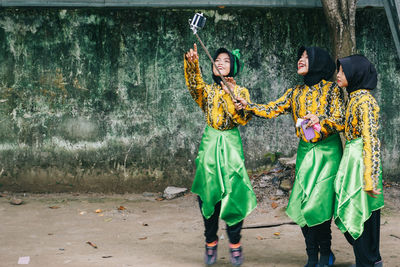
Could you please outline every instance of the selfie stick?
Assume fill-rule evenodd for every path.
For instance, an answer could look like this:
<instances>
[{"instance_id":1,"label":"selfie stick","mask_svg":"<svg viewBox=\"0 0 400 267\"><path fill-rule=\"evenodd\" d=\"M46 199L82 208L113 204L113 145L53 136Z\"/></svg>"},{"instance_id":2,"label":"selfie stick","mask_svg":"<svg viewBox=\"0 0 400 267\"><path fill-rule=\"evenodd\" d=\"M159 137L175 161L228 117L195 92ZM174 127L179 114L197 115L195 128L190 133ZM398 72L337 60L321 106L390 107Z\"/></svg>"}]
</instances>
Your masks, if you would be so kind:
<instances>
[{"instance_id":1,"label":"selfie stick","mask_svg":"<svg viewBox=\"0 0 400 267\"><path fill-rule=\"evenodd\" d=\"M206 20L202 13L196 13L193 18L194 19L189 19L190 28L191 28L193 32L196 36L202 47L211 61L213 65L219 74L223 82L227 87L230 95L231 96L233 101L237 103L237 100L234 94L234 93L216 65L214 61L209 52L205 46L197 33L197 30L203 28L205 24Z\"/></svg>"}]
</instances>

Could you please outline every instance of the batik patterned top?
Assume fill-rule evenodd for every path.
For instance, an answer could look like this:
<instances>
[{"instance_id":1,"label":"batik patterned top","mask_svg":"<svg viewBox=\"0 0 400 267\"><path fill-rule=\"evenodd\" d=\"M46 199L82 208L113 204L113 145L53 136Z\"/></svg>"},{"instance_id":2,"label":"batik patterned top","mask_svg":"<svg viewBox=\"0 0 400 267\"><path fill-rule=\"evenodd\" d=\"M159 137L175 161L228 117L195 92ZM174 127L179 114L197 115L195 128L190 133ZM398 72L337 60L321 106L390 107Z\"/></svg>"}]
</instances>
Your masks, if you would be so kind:
<instances>
[{"instance_id":1,"label":"batik patterned top","mask_svg":"<svg viewBox=\"0 0 400 267\"><path fill-rule=\"evenodd\" d=\"M184 59L184 67L186 84L192 97L204 112L206 116L206 121L208 125L217 130L228 130L232 129L238 125L245 125L250 120L252 116L249 112L243 111L236 111L231 96L224 91L221 87L215 83L211 85L204 83L199 66L198 60L190 62ZM233 89L235 96L240 96L248 101L249 101L249 94L248 89L235 85L234 90Z\"/></svg>"},{"instance_id":2,"label":"batik patterned top","mask_svg":"<svg viewBox=\"0 0 400 267\"><path fill-rule=\"evenodd\" d=\"M361 89L351 93L349 99L346 111L345 130L345 134L346 140L353 140L362 137L363 141L363 151L364 173L364 190L368 191L374 189L376 190L378 185L380 169L380 142L378 138L377 133L379 126L379 107L374 97L370 94L369 90Z\"/></svg>"},{"instance_id":3,"label":"batik patterned top","mask_svg":"<svg viewBox=\"0 0 400 267\"><path fill-rule=\"evenodd\" d=\"M252 103L248 103L246 110L251 112L255 115L260 117L269 118L277 117L282 114L291 114L294 122L296 124L298 118L301 118L310 113L317 115L320 121L321 129L320 133L315 132L315 137L309 141L305 138L304 133L301 128L296 128L296 132L297 136L306 142L316 142L322 140L335 133L344 129L344 109L343 92L336 84L328 81L323 80L319 83L310 87L304 84L288 89L282 97L265 105Z\"/></svg>"}]
</instances>

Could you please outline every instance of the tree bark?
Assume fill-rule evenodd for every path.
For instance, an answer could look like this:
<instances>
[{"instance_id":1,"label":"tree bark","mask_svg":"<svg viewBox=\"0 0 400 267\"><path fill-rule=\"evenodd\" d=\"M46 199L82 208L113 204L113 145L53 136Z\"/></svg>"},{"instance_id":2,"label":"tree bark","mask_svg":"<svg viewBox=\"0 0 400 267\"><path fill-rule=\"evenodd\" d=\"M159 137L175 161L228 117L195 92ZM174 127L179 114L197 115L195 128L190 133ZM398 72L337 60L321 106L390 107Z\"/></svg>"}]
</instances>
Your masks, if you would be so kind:
<instances>
[{"instance_id":1,"label":"tree bark","mask_svg":"<svg viewBox=\"0 0 400 267\"><path fill-rule=\"evenodd\" d=\"M332 38L332 46L333 54L334 59L345 57L355 53L356 51L355 25L356 7L357 0L321 0L330 30L330 34Z\"/></svg>"}]
</instances>

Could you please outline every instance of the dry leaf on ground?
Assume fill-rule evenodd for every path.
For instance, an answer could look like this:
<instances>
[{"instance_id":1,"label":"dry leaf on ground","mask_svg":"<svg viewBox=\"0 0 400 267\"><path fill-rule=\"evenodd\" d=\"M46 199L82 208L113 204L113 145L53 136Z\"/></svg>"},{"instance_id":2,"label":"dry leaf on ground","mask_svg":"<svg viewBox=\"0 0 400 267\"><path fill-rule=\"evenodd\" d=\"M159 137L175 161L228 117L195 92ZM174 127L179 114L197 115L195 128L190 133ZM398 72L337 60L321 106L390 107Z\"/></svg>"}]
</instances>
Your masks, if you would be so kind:
<instances>
[{"instance_id":1,"label":"dry leaf on ground","mask_svg":"<svg viewBox=\"0 0 400 267\"><path fill-rule=\"evenodd\" d=\"M97 249L98 248L97 245L89 241L85 242L94 248Z\"/></svg>"}]
</instances>

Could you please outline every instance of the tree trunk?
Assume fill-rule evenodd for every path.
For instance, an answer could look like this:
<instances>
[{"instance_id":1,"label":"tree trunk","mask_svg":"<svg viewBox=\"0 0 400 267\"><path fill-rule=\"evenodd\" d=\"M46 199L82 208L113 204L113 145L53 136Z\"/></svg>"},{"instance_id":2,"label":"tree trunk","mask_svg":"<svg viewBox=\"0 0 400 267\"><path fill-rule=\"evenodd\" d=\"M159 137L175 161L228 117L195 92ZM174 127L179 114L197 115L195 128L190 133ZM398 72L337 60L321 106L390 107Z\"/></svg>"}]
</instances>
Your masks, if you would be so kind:
<instances>
[{"instance_id":1,"label":"tree trunk","mask_svg":"<svg viewBox=\"0 0 400 267\"><path fill-rule=\"evenodd\" d=\"M332 46L334 55L333 56L335 60L342 57L348 56L355 53L356 51L355 25L356 7L357 0L321 0L330 30L331 36L333 41Z\"/></svg>"}]
</instances>

